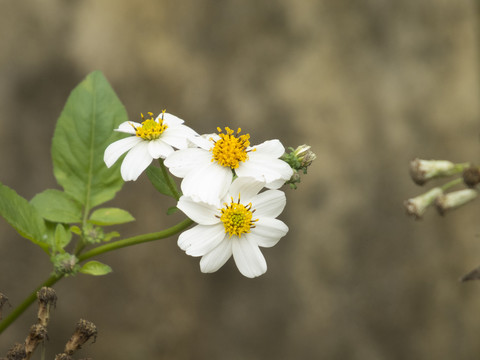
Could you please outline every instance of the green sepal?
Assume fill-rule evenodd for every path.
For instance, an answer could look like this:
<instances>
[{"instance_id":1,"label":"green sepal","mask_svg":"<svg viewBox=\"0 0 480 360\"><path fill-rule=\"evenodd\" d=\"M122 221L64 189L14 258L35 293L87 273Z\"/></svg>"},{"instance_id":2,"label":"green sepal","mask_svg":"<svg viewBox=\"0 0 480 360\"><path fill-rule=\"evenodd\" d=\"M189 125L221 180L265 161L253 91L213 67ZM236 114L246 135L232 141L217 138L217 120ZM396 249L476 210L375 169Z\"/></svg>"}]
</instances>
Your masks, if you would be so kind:
<instances>
[{"instance_id":1,"label":"green sepal","mask_svg":"<svg viewBox=\"0 0 480 360\"><path fill-rule=\"evenodd\" d=\"M69 223L79 223L82 219L82 205L76 200L73 197L62 191L54 189L48 189L38 194L29 202L35 206L43 218L52 222Z\"/></svg>"},{"instance_id":2,"label":"green sepal","mask_svg":"<svg viewBox=\"0 0 480 360\"><path fill-rule=\"evenodd\" d=\"M0 183L0 214L22 237L26 238L39 246L48 253L49 242L45 222L35 207L24 198L19 195L12 189L7 186Z\"/></svg>"},{"instance_id":3,"label":"green sepal","mask_svg":"<svg viewBox=\"0 0 480 360\"><path fill-rule=\"evenodd\" d=\"M90 275L97 276L105 275L111 272L112 272L112 268L109 266L100 262L94 260L86 263L80 268L80 272L86 274Z\"/></svg>"},{"instance_id":4,"label":"green sepal","mask_svg":"<svg viewBox=\"0 0 480 360\"><path fill-rule=\"evenodd\" d=\"M56 126L52 143L52 155L54 174L59 184L84 207L86 211L113 198L124 184L119 171L120 162L114 164L111 168L107 168L103 160L105 150L108 145L124 136L120 133L113 130L123 122L128 121L126 111L113 90L101 72L95 71L87 76L71 93L59 118Z\"/></svg>"},{"instance_id":5,"label":"green sepal","mask_svg":"<svg viewBox=\"0 0 480 360\"><path fill-rule=\"evenodd\" d=\"M175 187L175 183L172 177L167 173L166 175L170 179L166 179L164 173L161 168L156 167L151 165L146 169L146 174L149 179L154 187L161 193L168 196L176 198L179 190L175 188L176 193L174 193L168 184L173 184Z\"/></svg>"},{"instance_id":6,"label":"green sepal","mask_svg":"<svg viewBox=\"0 0 480 360\"><path fill-rule=\"evenodd\" d=\"M105 226L120 224L126 223L136 220L128 211L122 209L116 208L102 208L96 210L92 213L90 217L89 222L96 225Z\"/></svg>"}]
</instances>

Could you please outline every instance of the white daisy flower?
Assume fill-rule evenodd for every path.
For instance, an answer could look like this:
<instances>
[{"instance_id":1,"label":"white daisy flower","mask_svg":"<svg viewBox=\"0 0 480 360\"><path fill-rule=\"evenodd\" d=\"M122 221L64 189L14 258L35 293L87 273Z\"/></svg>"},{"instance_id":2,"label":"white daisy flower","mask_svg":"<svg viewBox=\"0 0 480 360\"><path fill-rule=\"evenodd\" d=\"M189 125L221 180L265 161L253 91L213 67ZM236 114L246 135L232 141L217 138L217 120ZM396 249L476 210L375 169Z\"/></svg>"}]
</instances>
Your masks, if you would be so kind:
<instances>
[{"instance_id":1,"label":"white daisy flower","mask_svg":"<svg viewBox=\"0 0 480 360\"><path fill-rule=\"evenodd\" d=\"M230 128L226 127L226 133L222 133L222 129L218 128L219 134L213 134L209 137L199 136L189 139L199 147L197 148L188 148L174 152L165 160L165 164L173 175L182 178L181 188L184 195L189 196L196 200L211 204L218 205L218 201L225 195L235 175L239 177L250 177L266 183L266 188L277 189L293 176L293 171L287 163L279 158L284 154L285 149L279 140L271 140L255 146L251 147L249 142L250 134L240 135L241 129L237 130L236 134Z\"/></svg>"},{"instance_id":2,"label":"white daisy flower","mask_svg":"<svg viewBox=\"0 0 480 360\"><path fill-rule=\"evenodd\" d=\"M259 193L264 184L251 178L243 177L234 180L228 191L221 208L204 202L198 202L190 197L182 196L176 206L199 225L181 233L178 240L178 246L190 256L201 256L200 267L202 272L209 273L217 271L232 255L239 270L244 276L251 278L259 276L265 273L267 269L266 260L258 247L273 247L288 231L288 226L276 218L284 209L286 202L285 194L279 190L269 190Z\"/></svg>"},{"instance_id":3,"label":"white daisy flower","mask_svg":"<svg viewBox=\"0 0 480 360\"><path fill-rule=\"evenodd\" d=\"M141 113L142 123L128 121L121 124L115 131L127 133L135 136L125 138L117 141L109 145L106 149L104 155L104 161L107 167L111 167L119 158L123 154L128 151L123 161L121 168L121 173L122 177L125 181L136 180L139 176L151 163L153 159L164 158L174 152L173 146L178 149L188 148L187 138L192 136L197 135L195 131L183 124L183 120L171 114L165 113L165 109L155 120L152 113L148 112L149 118L145 119Z\"/></svg>"}]
</instances>

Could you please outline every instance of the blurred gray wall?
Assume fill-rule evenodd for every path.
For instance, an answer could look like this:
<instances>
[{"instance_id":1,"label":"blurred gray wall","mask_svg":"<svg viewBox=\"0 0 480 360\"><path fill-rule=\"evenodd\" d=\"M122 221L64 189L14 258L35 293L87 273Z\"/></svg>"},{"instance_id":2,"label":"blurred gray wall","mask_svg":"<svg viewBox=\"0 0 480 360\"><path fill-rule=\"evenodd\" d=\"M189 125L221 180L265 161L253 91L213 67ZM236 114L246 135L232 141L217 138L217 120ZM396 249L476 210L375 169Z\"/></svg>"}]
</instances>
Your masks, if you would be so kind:
<instances>
[{"instance_id":1,"label":"blurred gray wall","mask_svg":"<svg viewBox=\"0 0 480 360\"><path fill-rule=\"evenodd\" d=\"M479 283L460 284L457 279L480 263L478 201L441 218L432 210L418 223L404 215L403 201L426 190L413 185L408 176L408 162L415 157L479 162L478 7L475 1L406 0L402 1L362 0L315 1L111 0L0 0L0 181L29 199L46 188L56 188L50 157L50 142L56 121L71 90L92 70L103 70L134 121L140 112L168 110L184 119L201 133L211 132L218 126L243 127L254 144L277 137L288 147L308 142L319 157L296 191L287 189L287 207L281 217L291 229L276 247L263 251L270 270L254 281L241 276L231 261L215 274L201 274L197 258L188 257L177 247L175 238L118 251L98 258L114 267L114 273L99 279L82 275L62 280L55 286L59 299L50 324L50 338L46 347L47 359L60 352L80 317L93 321L99 329L97 343L85 345L82 354L97 359L335 359L343 360L410 359L477 359L480 355ZM42 251L27 243L0 218L0 291L8 295L13 307L48 275L51 267ZM153 191L144 175L136 183L127 183L111 205L129 209L138 221L119 229L124 236L160 230L182 219L180 214L165 219L164 211L174 203ZM22 341L36 316L33 307L0 337L0 355L15 341Z\"/></svg>"}]
</instances>

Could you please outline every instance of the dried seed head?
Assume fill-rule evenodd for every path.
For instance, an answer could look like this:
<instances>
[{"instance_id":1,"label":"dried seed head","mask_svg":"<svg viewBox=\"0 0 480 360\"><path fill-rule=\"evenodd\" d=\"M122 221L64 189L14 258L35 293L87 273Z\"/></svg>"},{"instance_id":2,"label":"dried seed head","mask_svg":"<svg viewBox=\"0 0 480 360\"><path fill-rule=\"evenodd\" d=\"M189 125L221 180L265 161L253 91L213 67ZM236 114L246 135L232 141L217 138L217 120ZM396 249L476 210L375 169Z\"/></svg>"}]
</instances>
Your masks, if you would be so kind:
<instances>
[{"instance_id":1,"label":"dried seed head","mask_svg":"<svg viewBox=\"0 0 480 360\"><path fill-rule=\"evenodd\" d=\"M74 359L70 356L64 353L56 355L55 360L72 360Z\"/></svg>"},{"instance_id":2,"label":"dried seed head","mask_svg":"<svg viewBox=\"0 0 480 360\"><path fill-rule=\"evenodd\" d=\"M43 287L37 292L37 296L39 304L38 315L37 313L38 319L38 323L45 327L46 327L49 321L49 317L51 306L55 307L56 305L57 297L55 291L51 288Z\"/></svg>"},{"instance_id":3,"label":"dried seed head","mask_svg":"<svg viewBox=\"0 0 480 360\"><path fill-rule=\"evenodd\" d=\"M25 348L23 344L16 343L13 346L7 353L6 356L7 360L22 360L26 357L26 353Z\"/></svg>"},{"instance_id":4,"label":"dried seed head","mask_svg":"<svg viewBox=\"0 0 480 360\"><path fill-rule=\"evenodd\" d=\"M463 179L465 184L469 187L474 187L478 184L480 183L480 169L476 167L468 167L470 168L465 169L463 173Z\"/></svg>"},{"instance_id":5,"label":"dried seed head","mask_svg":"<svg viewBox=\"0 0 480 360\"><path fill-rule=\"evenodd\" d=\"M70 339L66 344L64 353L70 355L71 355L77 350L93 336L94 338L93 342L95 342L97 334L97 330L95 325L93 323L83 319L81 319L77 324L74 333Z\"/></svg>"},{"instance_id":6,"label":"dried seed head","mask_svg":"<svg viewBox=\"0 0 480 360\"><path fill-rule=\"evenodd\" d=\"M28 357L35 349L39 344L43 342L48 338L47 334L47 330L46 327L40 324L34 324L30 329L29 336L26 338L25 343L25 349L27 356Z\"/></svg>"}]
</instances>

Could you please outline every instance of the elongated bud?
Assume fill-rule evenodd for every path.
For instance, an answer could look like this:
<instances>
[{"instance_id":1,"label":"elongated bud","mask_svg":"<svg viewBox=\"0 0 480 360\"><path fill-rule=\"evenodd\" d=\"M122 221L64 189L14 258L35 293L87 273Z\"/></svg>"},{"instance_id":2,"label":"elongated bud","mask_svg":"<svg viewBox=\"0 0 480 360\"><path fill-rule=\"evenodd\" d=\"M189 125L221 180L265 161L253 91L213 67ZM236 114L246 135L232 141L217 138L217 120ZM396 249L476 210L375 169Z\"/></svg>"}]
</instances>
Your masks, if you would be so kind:
<instances>
[{"instance_id":1,"label":"elongated bud","mask_svg":"<svg viewBox=\"0 0 480 360\"><path fill-rule=\"evenodd\" d=\"M423 194L420 195L414 198L409 199L404 202L405 207L408 215L413 216L416 220L420 219L426 211L428 207L434 203L435 199L443 194L442 188L436 187Z\"/></svg>"},{"instance_id":2,"label":"elongated bud","mask_svg":"<svg viewBox=\"0 0 480 360\"><path fill-rule=\"evenodd\" d=\"M449 161L443 160L424 160L416 158L410 164L410 174L412 179L416 184L421 185L425 184L429 180L435 178L445 177L460 173L470 165L467 163L459 164L455 164Z\"/></svg>"},{"instance_id":3,"label":"elongated bud","mask_svg":"<svg viewBox=\"0 0 480 360\"><path fill-rule=\"evenodd\" d=\"M457 208L473 200L478 196L478 192L473 189L464 189L448 193L438 197L435 202L438 212L442 215L444 215L446 211Z\"/></svg>"}]
</instances>

